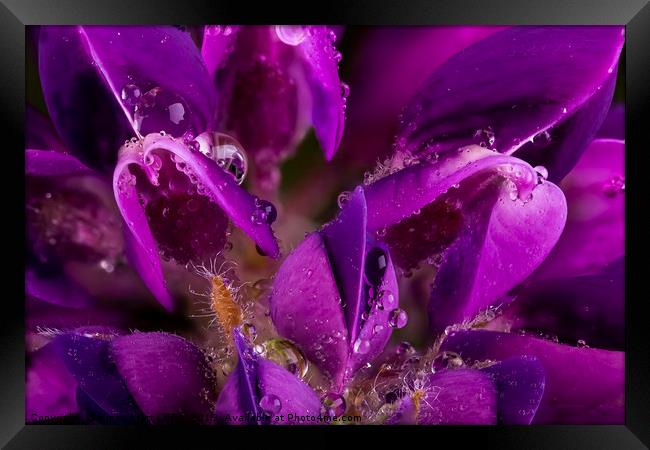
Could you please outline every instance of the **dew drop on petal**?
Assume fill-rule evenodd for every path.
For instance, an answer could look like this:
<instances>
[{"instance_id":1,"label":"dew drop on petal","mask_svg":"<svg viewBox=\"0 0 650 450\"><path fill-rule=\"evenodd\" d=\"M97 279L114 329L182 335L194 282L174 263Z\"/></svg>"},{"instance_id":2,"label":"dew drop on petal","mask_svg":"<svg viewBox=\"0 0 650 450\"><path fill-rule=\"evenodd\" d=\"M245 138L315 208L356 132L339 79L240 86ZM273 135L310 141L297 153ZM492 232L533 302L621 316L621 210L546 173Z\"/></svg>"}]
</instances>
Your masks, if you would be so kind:
<instances>
[{"instance_id":1,"label":"dew drop on petal","mask_svg":"<svg viewBox=\"0 0 650 450\"><path fill-rule=\"evenodd\" d=\"M346 404L345 400L343 396L337 393L333 392L329 392L323 397L322 402L322 413L329 416L340 416L345 413L346 409Z\"/></svg>"},{"instance_id":2,"label":"dew drop on petal","mask_svg":"<svg viewBox=\"0 0 650 450\"><path fill-rule=\"evenodd\" d=\"M370 343L368 340L359 338L355 342L353 348L354 352L360 354L367 354L370 348Z\"/></svg>"},{"instance_id":3,"label":"dew drop on petal","mask_svg":"<svg viewBox=\"0 0 650 450\"><path fill-rule=\"evenodd\" d=\"M190 111L185 102L179 95L165 89L158 87L154 88L139 96L135 105L134 118L135 125L141 135L145 135L163 130L165 133L175 137L181 137L191 128Z\"/></svg>"},{"instance_id":4,"label":"dew drop on petal","mask_svg":"<svg viewBox=\"0 0 650 450\"><path fill-rule=\"evenodd\" d=\"M225 171L229 173L238 184L243 184L248 170L248 159L242 145L234 138L224 133L210 132L205 132L197 136L195 140L196 144L191 144L190 148L195 149L199 151L214 161Z\"/></svg>"},{"instance_id":5,"label":"dew drop on petal","mask_svg":"<svg viewBox=\"0 0 650 450\"><path fill-rule=\"evenodd\" d=\"M364 271L366 278L370 285L376 286L380 285L387 267L387 256L385 250L380 247L374 247L366 255Z\"/></svg>"},{"instance_id":6,"label":"dew drop on petal","mask_svg":"<svg viewBox=\"0 0 650 450\"><path fill-rule=\"evenodd\" d=\"M308 362L301 350L292 341L285 339L270 339L260 345L261 349L260 354L264 357L276 363L291 373L300 377L304 377L308 370Z\"/></svg>"},{"instance_id":7,"label":"dew drop on petal","mask_svg":"<svg viewBox=\"0 0 650 450\"><path fill-rule=\"evenodd\" d=\"M274 415L280 412L282 405L281 401L276 395L272 394L267 394L262 397L259 402L259 405L264 412L268 414Z\"/></svg>"},{"instance_id":8,"label":"dew drop on petal","mask_svg":"<svg viewBox=\"0 0 650 450\"><path fill-rule=\"evenodd\" d=\"M543 166L535 166L534 169L541 178L545 180L548 178L548 170Z\"/></svg>"},{"instance_id":9,"label":"dew drop on petal","mask_svg":"<svg viewBox=\"0 0 650 450\"><path fill-rule=\"evenodd\" d=\"M546 130L545 130L533 136L532 141L533 145L539 148L543 148L548 146L551 143L552 139L550 133Z\"/></svg>"},{"instance_id":10,"label":"dew drop on petal","mask_svg":"<svg viewBox=\"0 0 650 450\"><path fill-rule=\"evenodd\" d=\"M124 102L126 104L130 106L135 106L138 102L142 94L140 89L137 85L128 83L122 87L121 92L121 98Z\"/></svg>"},{"instance_id":11,"label":"dew drop on petal","mask_svg":"<svg viewBox=\"0 0 650 450\"><path fill-rule=\"evenodd\" d=\"M282 42L288 45L295 46L301 44L305 39L307 35L307 31L305 27L300 25L277 25L275 28L276 35Z\"/></svg>"},{"instance_id":12,"label":"dew drop on petal","mask_svg":"<svg viewBox=\"0 0 650 450\"><path fill-rule=\"evenodd\" d=\"M408 316L406 312L402 309L396 308L390 312L389 317L389 325L394 328L398 328L398 329L402 328L407 325L408 320Z\"/></svg>"},{"instance_id":13,"label":"dew drop on petal","mask_svg":"<svg viewBox=\"0 0 650 450\"><path fill-rule=\"evenodd\" d=\"M602 190L605 195L609 197L612 197L625 191L625 178L621 176L613 176L611 179L604 183Z\"/></svg>"}]
</instances>

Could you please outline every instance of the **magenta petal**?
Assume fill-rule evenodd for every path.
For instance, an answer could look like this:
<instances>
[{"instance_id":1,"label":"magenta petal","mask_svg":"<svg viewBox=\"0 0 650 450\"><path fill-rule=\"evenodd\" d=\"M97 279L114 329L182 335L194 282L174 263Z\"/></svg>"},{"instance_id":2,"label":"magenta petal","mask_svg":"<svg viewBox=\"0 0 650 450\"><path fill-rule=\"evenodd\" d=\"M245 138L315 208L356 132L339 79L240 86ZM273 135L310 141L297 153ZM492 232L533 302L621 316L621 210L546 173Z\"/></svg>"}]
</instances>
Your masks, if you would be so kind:
<instances>
[{"instance_id":1,"label":"magenta petal","mask_svg":"<svg viewBox=\"0 0 650 450\"><path fill-rule=\"evenodd\" d=\"M86 291L75 283L63 277L51 278L44 278L38 275L34 270L28 269L25 275L25 284L26 294L33 299L61 306L72 308L82 308L92 304L92 300Z\"/></svg>"},{"instance_id":2,"label":"magenta petal","mask_svg":"<svg viewBox=\"0 0 650 450\"><path fill-rule=\"evenodd\" d=\"M195 414L202 419L210 415L216 398L216 378L203 352L187 340L170 334L155 332L157 333L136 333L114 338L109 345L110 355L131 394L144 414L155 422L155 417L167 414L186 415L191 420Z\"/></svg>"},{"instance_id":3,"label":"magenta petal","mask_svg":"<svg viewBox=\"0 0 650 450\"><path fill-rule=\"evenodd\" d=\"M203 28L203 36L201 48L201 55L205 66L210 76L213 80L218 69L224 65L235 43L239 27L235 26L208 25Z\"/></svg>"},{"instance_id":4,"label":"magenta petal","mask_svg":"<svg viewBox=\"0 0 650 450\"><path fill-rule=\"evenodd\" d=\"M561 190L551 183L546 182L536 186L529 201L512 200L502 193L505 188L502 184L497 192L487 189L472 201L486 201L486 206L478 205L472 208L476 212L465 217L464 227L456 241L447 250L434 280L428 309L431 327L437 332L441 332L449 325L471 319L480 311L492 305L512 288L527 278L539 265L549 253L557 241L562 231L566 216L565 200ZM466 255L476 255L470 259Z\"/></svg>"},{"instance_id":5,"label":"magenta petal","mask_svg":"<svg viewBox=\"0 0 650 450\"><path fill-rule=\"evenodd\" d=\"M53 150L59 152L65 152L65 148L61 142L57 133L48 117L38 111L33 107L28 104L25 110L25 148L43 150Z\"/></svg>"},{"instance_id":6,"label":"magenta petal","mask_svg":"<svg viewBox=\"0 0 650 450\"><path fill-rule=\"evenodd\" d=\"M403 118L403 127L398 142L404 142L410 152L442 152L472 143L486 131L494 133L493 147L503 153L511 153L538 134L563 122L581 108L605 83L615 69L624 40L623 28L619 26L588 27L513 27L489 36L454 56L435 71L409 104ZM546 151L554 151L552 144Z\"/></svg>"},{"instance_id":7,"label":"magenta petal","mask_svg":"<svg viewBox=\"0 0 650 450\"><path fill-rule=\"evenodd\" d=\"M597 349L573 347L523 335L485 331L464 331L450 334L440 349L458 352L467 364L488 359L502 360L515 356L534 356L542 363L546 376L545 391L533 422L541 424L622 424L624 420L624 353Z\"/></svg>"},{"instance_id":8,"label":"magenta petal","mask_svg":"<svg viewBox=\"0 0 650 450\"><path fill-rule=\"evenodd\" d=\"M499 393L497 406L499 423L510 425L529 425L534 418L544 393L545 376L542 364L535 357L520 357L507 359L482 370L491 375Z\"/></svg>"},{"instance_id":9,"label":"magenta petal","mask_svg":"<svg viewBox=\"0 0 650 450\"><path fill-rule=\"evenodd\" d=\"M625 198L624 194L625 180L625 145L623 141L602 139L593 141L571 172L564 179L560 185L567 198L568 208L567 224L557 245L535 274L536 279L563 278L597 272L603 267L624 254L625 218Z\"/></svg>"},{"instance_id":10,"label":"magenta petal","mask_svg":"<svg viewBox=\"0 0 650 450\"><path fill-rule=\"evenodd\" d=\"M261 358L258 364L258 388L262 399L266 396L275 396L280 400L281 404L280 410L271 417L271 424L300 424L317 423L316 419L303 422L295 417L304 416L318 417L320 411L321 401L314 391L305 383L295 375L271 361Z\"/></svg>"},{"instance_id":11,"label":"magenta petal","mask_svg":"<svg viewBox=\"0 0 650 450\"><path fill-rule=\"evenodd\" d=\"M307 37L298 47L303 59L312 98L312 121L316 135L323 149L327 160L331 159L337 151L342 138L344 126L344 99L342 95L342 89L338 71L338 62L339 54L335 47L328 27L322 26L311 26Z\"/></svg>"},{"instance_id":12,"label":"magenta petal","mask_svg":"<svg viewBox=\"0 0 650 450\"><path fill-rule=\"evenodd\" d=\"M35 422L46 416L52 417L76 414L79 409L76 399L77 382L69 371L60 356L55 344L49 343L35 352L27 354L25 386L25 422Z\"/></svg>"},{"instance_id":13,"label":"magenta petal","mask_svg":"<svg viewBox=\"0 0 650 450\"><path fill-rule=\"evenodd\" d=\"M478 370L462 369L456 370L447 370L430 375L424 388L425 395L421 401L418 419L418 424L431 425L445 424L450 425L460 424L471 425L482 425L497 424L497 393L494 383L489 375Z\"/></svg>"},{"instance_id":14,"label":"magenta petal","mask_svg":"<svg viewBox=\"0 0 650 450\"><path fill-rule=\"evenodd\" d=\"M281 335L297 343L311 362L317 365L335 384L341 383L343 378L348 355L348 332L343 311L340 304L341 298L332 270L323 239L319 233L312 233L286 258L275 276L271 296L269 300L272 320Z\"/></svg>"},{"instance_id":15,"label":"magenta petal","mask_svg":"<svg viewBox=\"0 0 650 450\"><path fill-rule=\"evenodd\" d=\"M625 105L621 103L613 103L605 119L597 133L596 137L600 139L610 139L625 140Z\"/></svg>"},{"instance_id":16,"label":"magenta petal","mask_svg":"<svg viewBox=\"0 0 650 450\"><path fill-rule=\"evenodd\" d=\"M355 341L360 330L361 316L366 308L363 292L363 281L364 263L366 252L366 220L367 214L365 197L362 187L357 187L350 196L341 212L336 219L325 226L321 231L332 269L336 278L342 301L345 306L345 316L351 342Z\"/></svg>"},{"instance_id":17,"label":"magenta petal","mask_svg":"<svg viewBox=\"0 0 650 450\"><path fill-rule=\"evenodd\" d=\"M50 150L37 150L27 149L25 152L25 174L28 176L65 176L86 175L94 173L87 167L73 156L68 154Z\"/></svg>"}]
</instances>

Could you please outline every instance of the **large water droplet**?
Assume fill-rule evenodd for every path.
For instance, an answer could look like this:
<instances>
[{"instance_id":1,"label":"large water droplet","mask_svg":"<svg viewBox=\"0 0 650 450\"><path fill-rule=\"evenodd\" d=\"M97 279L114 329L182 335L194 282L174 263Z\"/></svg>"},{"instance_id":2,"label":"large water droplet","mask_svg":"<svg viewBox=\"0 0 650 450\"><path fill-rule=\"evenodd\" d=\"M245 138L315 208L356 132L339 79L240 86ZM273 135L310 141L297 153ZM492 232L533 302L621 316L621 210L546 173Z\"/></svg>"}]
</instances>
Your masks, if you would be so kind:
<instances>
[{"instance_id":1,"label":"large water droplet","mask_svg":"<svg viewBox=\"0 0 650 450\"><path fill-rule=\"evenodd\" d=\"M360 354L367 354L370 348L370 342L367 340L359 338L355 342L353 348L354 352Z\"/></svg>"},{"instance_id":2,"label":"large water droplet","mask_svg":"<svg viewBox=\"0 0 650 450\"><path fill-rule=\"evenodd\" d=\"M140 98L142 93L140 89L137 85L133 84L125 84L121 91L121 98L124 102L126 104L130 106L135 106L138 102Z\"/></svg>"},{"instance_id":3,"label":"large water droplet","mask_svg":"<svg viewBox=\"0 0 650 450\"><path fill-rule=\"evenodd\" d=\"M296 46L302 43L305 39L307 35L307 31L305 27L300 25L277 25L275 28L276 34L281 41L287 45Z\"/></svg>"},{"instance_id":4,"label":"large water droplet","mask_svg":"<svg viewBox=\"0 0 650 450\"><path fill-rule=\"evenodd\" d=\"M407 325L408 320L408 316L406 312L402 309L396 308L390 312L389 317L389 325L394 328L402 328Z\"/></svg>"},{"instance_id":5,"label":"large water droplet","mask_svg":"<svg viewBox=\"0 0 650 450\"><path fill-rule=\"evenodd\" d=\"M261 353L265 358L275 362L290 372L300 377L304 377L308 370L308 364L307 360L301 351L292 341L285 339L271 339L261 344Z\"/></svg>"},{"instance_id":6,"label":"large water droplet","mask_svg":"<svg viewBox=\"0 0 650 450\"><path fill-rule=\"evenodd\" d=\"M380 247L374 247L366 255L364 271L366 278L370 285L376 286L380 285L387 267L387 256L385 251Z\"/></svg>"},{"instance_id":7,"label":"large water droplet","mask_svg":"<svg viewBox=\"0 0 650 450\"><path fill-rule=\"evenodd\" d=\"M262 397L259 402L259 405L265 413L272 415L279 413L282 407L281 401L276 395L272 394L267 394Z\"/></svg>"},{"instance_id":8,"label":"large water droplet","mask_svg":"<svg viewBox=\"0 0 650 450\"><path fill-rule=\"evenodd\" d=\"M199 151L214 161L225 171L229 173L238 184L242 184L245 179L248 168L248 160L242 145L235 139L227 134L215 132L205 132L197 136L195 140L196 144L192 143L189 144L191 148L198 148Z\"/></svg>"},{"instance_id":9,"label":"large water droplet","mask_svg":"<svg viewBox=\"0 0 650 450\"><path fill-rule=\"evenodd\" d=\"M548 171L545 167L540 165L541 166L535 166L533 169L537 172L538 176L545 180L548 178Z\"/></svg>"},{"instance_id":10,"label":"large water droplet","mask_svg":"<svg viewBox=\"0 0 650 450\"><path fill-rule=\"evenodd\" d=\"M324 396L322 400L322 413L329 416L340 416L345 413L346 409L346 404L345 400L343 396L334 392L330 392Z\"/></svg>"},{"instance_id":11,"label":"large water droplet","mask_svg":"<svg viewBox=\"0 0 650 450\"><path fill-rule=\"evenodd\" d=\"M259 225L264 224L270 224L274 223L277 218L277 211L275 207L271 202L257 198L255 201L256 210L253 213L251 219L254 223Z\"/></svg>"},{"instance_id":12,"label":"large water droplet","mask_svg":"<svg viewBox=\"0 0 650 450\"><path fill-rule=\"evenodd\" d=\"M179 137L186 133L191 124L190 117L191 112L184 101L179 95L159 87L155 87L139 97L135 106L134 117L135 124L140 134L145 135L163 130L167 133L175 137Z\"/></svg>"},{"instance_id":13,"label":"large water droplet","mask_svg":"<svg viewBox=\"0 0 650 450\"><path fill-rule=\"evenodd\" d=\"M604 183L603 188L602 187L603 193L607 196L612 197L625 191L625 178L621 176L613 176L611 179Z\"/></svg>"}]
</instances>

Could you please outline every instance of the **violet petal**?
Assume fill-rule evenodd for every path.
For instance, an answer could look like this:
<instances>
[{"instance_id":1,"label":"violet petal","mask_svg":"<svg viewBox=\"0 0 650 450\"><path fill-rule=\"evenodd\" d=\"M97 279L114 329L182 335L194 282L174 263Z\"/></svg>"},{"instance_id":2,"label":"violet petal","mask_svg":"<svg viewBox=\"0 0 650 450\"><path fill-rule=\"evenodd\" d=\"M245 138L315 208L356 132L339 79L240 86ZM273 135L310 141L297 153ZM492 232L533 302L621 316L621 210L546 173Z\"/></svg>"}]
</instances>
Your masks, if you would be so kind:
<instances>
[{"instance_id":1,"label":"violet petal","mask_svg":"<svg viewBox=\"0 0 650 450\"><path fill-rule=\"evenodd\" d=\"M72 281L63 276L51 278L46 278L41 276L35 271L27 268L25 276L25 287L27 296L33 299L61 306L72 308L81 308L89 306L93 303L91 298L83 288Z\"/></svg>"},{"instance_id":2,"label":"violet petal","mask_svg":"<svg viewBox=\"0 0 650 450\"><path fill-rule=\"evenodd\" d=\"M73 156L68 154L50 150L39 150L27 149L25 152L25 174L28 176L65 176L88 175L94 172L87 167Z\"/></svg>"},{"instance_id":3,"label":"violet petal","mask_svg":"<svg viewBox=\"0 0 650 450\"><path fill-rule=\"evenodd\" d=\"M595 138L604 139L610 139L625 140L625 105L622 103L613 103L605 119L597 133Z\"/></svg>"},{"instance_id":4,"label":"violet petal","mask_svg":"<svg viewBox=\"0 0 650 450\"><path fill-rule=\"evenodd\" d=\"M205 66L210 76L214 81L215 72L225 64L235 43L239 27L234 26L208 25L203 28L203 37L201 45L201 55Z\"/></svg>"},{"instance_id":5,"label":"violet petal","mask_svg":"<svg viewBox=\"0 0 650 450\"><path fill-rule=\"evenodd\" d=\"M297 343L310 361L317 365L335 384L341 384L348 356L349 345L348 332L343 311L340 304L340 294L332 270L325 245L319 232L308 234L302 242L284 261L276 273L269 301L272 321L281 335Z\"/></svg>"},{"instance_id":6,"label":"violet petal","mask_svg":"<svg viewBox=\"0 0 650 450\"><path fill-rule=\"evenodd\" d=\"M150 419L166 414L187 415L190 420L194 414L203 418L210 416L216 397L216 378L203 352L190 342L180 337L164 333L154 332L152 333L136 333L114 338L109 344L109 353L131 394L140 408Z\"/></svg>"},{"instance_id":7,"label":"violet petal","mask_svg":"<svg viewBox=\"0 0 650 450\"><path fill-rule=\"evenodd\" d=\"M535 357L525 357L510 358L481 370L492 376L499 394L497 402L497 412L498 422L507 425L529 425L535 416L544 392L545 378L543 366Z\"/></svg>"},{"instance_id":8,"label":"violet petal","mask_svg":"<svg viewBox=\"0 0 650 450\"><path fill-rule=\"evenodd\" d=\"M581 108L606 82L610 73L614 72L624 40L623 28L616 26L588 27L514 27L494 34L467 48L450 59L433 73L408 106L403 118L403 128L397 142L404 142L409 152L442 152L475 142L486 130L494 134L493 147L503 153L511 153L538 134L563 122ZM554 146L549 146L546 151L554 151Z\"/></svg>"},{"instance_id":9,"label":"violet petal","mask_svg":"<svg viewBox=\"0 0 650 450\"><path fill-rule=\"evenodd\" d=\"M342 96L342 89L338 71L338 53L331 38L330 31L327 26L311 26L307 37L298 47L303 59L312 98L312 121L316 135L323 149L326 159L329 160L333 157L339 146L342 138L344 126L344 100Z\"/></svg>"},{"instance_id":10,"label":"violet petal","mask_svg":"<svg viewBox=\"0 0 650 450\"><path fill-rule=\"evenodd\" d=\"M612 351L587 348L579 348L516 334L478 330L451 333L443 343L441 349L458 352L467 364L488 359L502 360L515 356L535 356L542 364L546 375L545 392L533 421L537 424L622 424L624 420L624 353Z\"/></svg>"}]
</instances>

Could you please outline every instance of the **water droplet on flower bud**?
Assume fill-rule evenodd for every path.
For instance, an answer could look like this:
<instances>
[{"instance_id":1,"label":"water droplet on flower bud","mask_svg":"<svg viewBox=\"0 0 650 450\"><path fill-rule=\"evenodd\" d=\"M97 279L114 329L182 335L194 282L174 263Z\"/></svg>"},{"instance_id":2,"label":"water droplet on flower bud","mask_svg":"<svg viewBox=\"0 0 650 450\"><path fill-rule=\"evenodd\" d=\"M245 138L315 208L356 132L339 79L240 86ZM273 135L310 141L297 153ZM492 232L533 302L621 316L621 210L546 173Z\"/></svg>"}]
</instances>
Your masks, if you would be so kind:
<instances>
[{"instance_id":1,"label":"water droplet on flower bud","mask_svg":"<svg viewBox=\"0 0 650 450\"><path fill-rule=\"evenodd\" d=\"M342 82L341 85L341 94L342 98L346 99L349 96L350 92L350 88L348 84L344 82Z\"/></svg>"},{"instance_id":2,"label":"water droplet on flower bud","mask_svg":"<svg viewBox=\"0 0 650 450\"><path fill-rule=\"evenodd\" d=\"M359 338L355 342L353 348L354 352L360 354L365 354L369 351L370 347L370 342L367 340Z\"/></svg>"},{"instance_id":3,"label":"water droplet on flower bud","mask_svg":"<svg viewBox=\"0 0 650 450\"><path fill-rule=\"evenodd\" d=\"M351 194L349 191L342 191L337 198L337 203L340 209L342 209L348 201Z\"/></svg>"},{"instance_id":4,"label":"water droplet on flower bud","mask_svg":"<svg viewBox=\"0 0 650 450\"><path fill-rule=\"evenodd\" d=\"M199 151L214 161L225 171L229 173L238 184L242 184L245 179L248 168L248 159L241 144L235 139L227 134L214 132L204 132L195 138L195 142L197 142Z\"/></svg>"},{"instance_id":5,"label":"water droplet on flower bud","mask_svg":"<svg viewBox=\"0 0 650 450\"><path fill-rule=\"evenodd\" d=\"M330 392L324 396L322 400L322 414L330 416L340 416L345 413L346 409L346 404L345 400L343 396L334 392Z\"/></svg>"},{"instance_id":6,"label":"water droplet on flower bud","mask_svg":"<svg viewBox=\"0 0 650 450\"><path fill-rule=\"evenodd\" d=\"M130 106L135 106L138 102L140 98L142 93L140 89L137 85L133 84L126 84L122 87L121 94L121 98L124 102L126 104Z\"/></svg>"},{"instance_id":7,"label":"water droplet on flower bud","mask_svg":"<svg viewBox=\"0 0 650 450\"><path fill-rule=\"evenodd\" d=\"M398 329L402 328L407 325L408 319L408 314L403 310L398 308L391 311L389 315L389 325L394 328L398 328Z\"/></svg>"},{"instance_id":8,"label":"water droplet on flower bud","mask_svg":"<svg viewBox=\"0 0 650 450\"><path fill-rule=\"evenodd\" d=\"M262 199L256 198L255 200L256 212L253 214L258 213L259 218L263 218L263 220L260 224L262 223L271 224L275 222L277 218L277 211L274 205L270 202Z\"/></svg>"},{"instance_id":9,"label":"water droplet on flower bud","mask_svg":"<svg viewBox=\"0 0 650 450\"><path fill-rule=\"evenodd\" d=\"M281 401L276 395L272 394L268 394L263 396L259 402L259 405L264 412L268 414L274 415L280 412L282 405Z\"/></svg>"},{"instance_id":10,"label":"water droplet on flower bud","mask_svg":"<svg viewBox=\"0 0 650 450\"><path fill-rule=\"evenodd\" d=\"M581 339L577 341L577 347L580 348L589 348L589 347L584 340Z\"/></svg>"},{"instance_id":11,"label":"water droplet on flower bud","mask_svg":"<svg viewBox=\"0 0 650 450\"><path fill-rule=\"evenodd\" d=\"M535 135L532 140L533 145L539 148L543 148L547 146L551 143L552 139L550 133L546 130L543 131Z\"/></svg>"},{"instance_id":12,"label":"water droplet on flower bud","mask_svg":"<svg viewBox=\"0 0 650 450\"><path fill-rule=\"evenodd\" d=\"M307 31L305 27L300 25L277 25L275 28L276 35L282 42L288 45L296 46L302 43L305 39L307 35Z\"/></svg>"},{"instance_id":13,"label":"water droplet on flower bud","mask_svg":"<svg viewBox=\"0 0 650 450\"><path fill-rule=\"evenodd\" d=\"M533 169L537 172L538 176L545 180L548 178L548 170L543 166L535 166Z\"/></svg>"},{"instance_id":14,"label":"water droplet on flower bud","mask_svg":"<svg viewBox=\"0 0 650 450\"><path fill-rule=\"evenodd\" d=\"M380 247L374 247L366 255L364 271L366 279L371 285L376 286L380 285L387 267L387 256L385 251Z\"/></svg>"},{"instance_id":15,"label":"water droplet on flower bud","mask_svg":"<svg viewBox=\"0 0 650 450\"><path fill-rule=\"evenodd\" d=\"M305 376L308 370L308 364L307 360L301 351L292 341L285 339L271 339L261 344L262 350L260 354L264 357L276 363L290 372L302 378Z\"/></svg>"},{"instance_id":16,"label":"water droplet on flower bud","mask_svg":"<svg viewBox=\"0 0 650 450\"><path fill-rule=\"evenodd\" d=\"M256 328L253 324L249 323L244 323L241 328L242 333L247 337L250 342L256 341L255 340L257 336L257 332Z\"/></svg>"}]
</instances>

